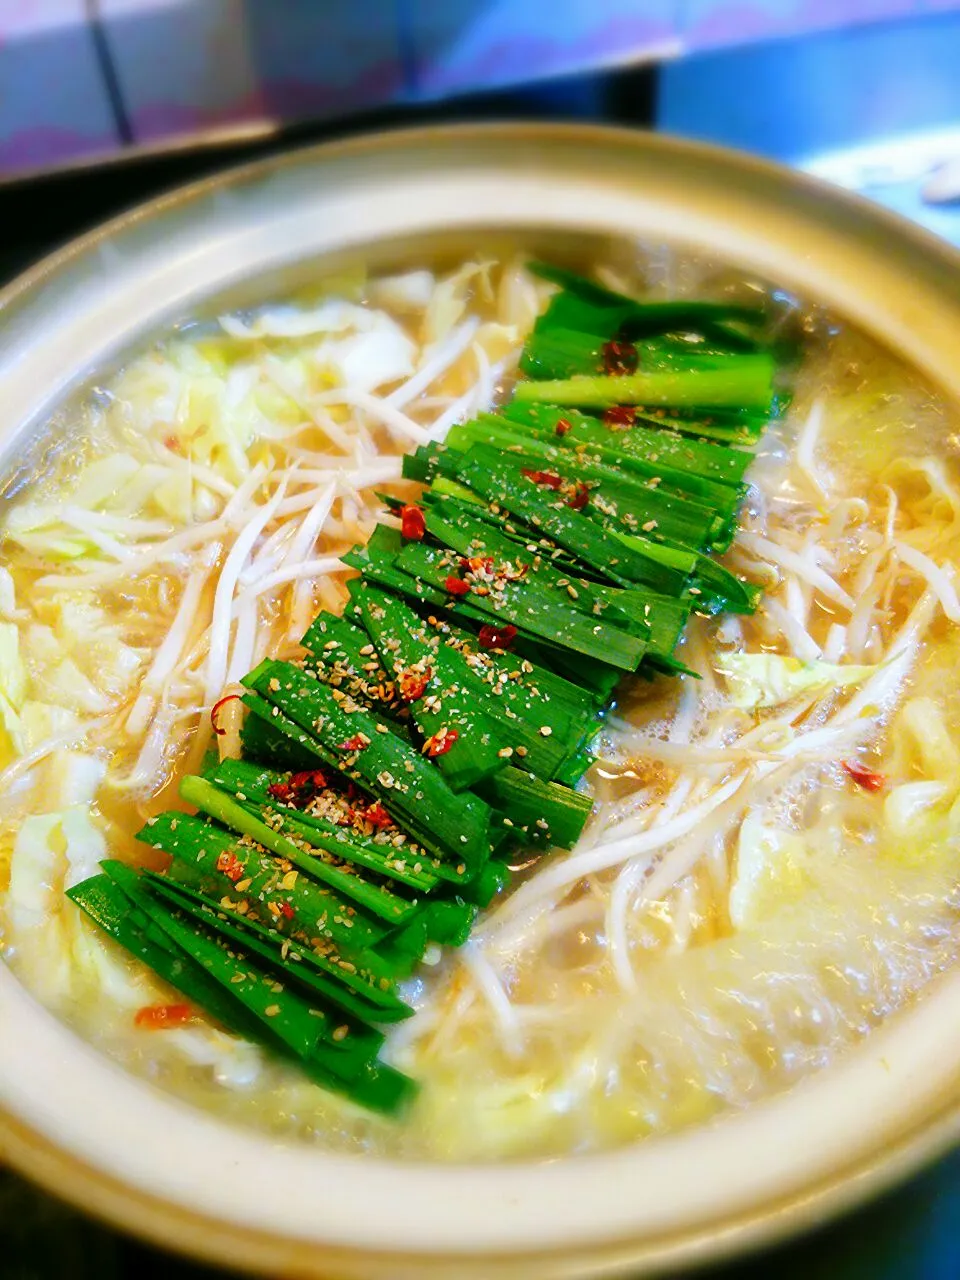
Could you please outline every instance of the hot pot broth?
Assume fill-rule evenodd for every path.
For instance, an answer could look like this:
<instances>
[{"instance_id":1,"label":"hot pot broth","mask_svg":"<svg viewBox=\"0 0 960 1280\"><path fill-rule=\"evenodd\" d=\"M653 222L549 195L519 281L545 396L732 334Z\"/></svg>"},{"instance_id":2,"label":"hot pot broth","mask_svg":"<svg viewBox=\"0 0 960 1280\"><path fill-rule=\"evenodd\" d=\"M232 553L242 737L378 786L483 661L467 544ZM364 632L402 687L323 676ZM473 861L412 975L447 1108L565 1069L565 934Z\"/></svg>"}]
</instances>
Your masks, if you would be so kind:
<instances>
[{"instance_id":1,"label":"hot pot broth","mask_svg":"<svg viewBox=\"0 0 960 1280\"><path fill-rule=\"evenodd\" d=\"M210 707L265 655L291 656L317 608L341 611L350 574L338 559L384 518L379 492L410 500L418 488L400 477L402 454L493 405L513 381L524 340L552 290L513 255L368 277L356 269L287 304L186 326L135 358L53 425L29 470L10 477L0 577L3 802L0 858L5 956L26 985L96 1044L168 1089L227 1116L338 1147L450 1159L565 1153L606 1147L744 1106L833 1061L952 961L956 938L956 840L960 824L955 559L960 503L952 411L881 347L818 314L781 303L779 323L805 333L790 410L763 435L728 566L766 591L754 616L692 617L676 656L702 677L624 681L586 781L598 802L574 853L516 859L515 889L490 905L464 949L430 955L404 989L417 1014L389 1031L383 1056L421 1081L418 1101L399 1123L372 1116L312 1085L296 1068L200 1019L157 1027L139 1014L178 997L95 929L62 894L110 857L161 868L164 858L133 838L146 819L176 804L177 779L196 770L211 745L228 757L239 751L240 704L225 704L212 731ZM734 275L658 249L596 275L623 291L737 297L754 289Z\"/></svg>"}]
</instances>

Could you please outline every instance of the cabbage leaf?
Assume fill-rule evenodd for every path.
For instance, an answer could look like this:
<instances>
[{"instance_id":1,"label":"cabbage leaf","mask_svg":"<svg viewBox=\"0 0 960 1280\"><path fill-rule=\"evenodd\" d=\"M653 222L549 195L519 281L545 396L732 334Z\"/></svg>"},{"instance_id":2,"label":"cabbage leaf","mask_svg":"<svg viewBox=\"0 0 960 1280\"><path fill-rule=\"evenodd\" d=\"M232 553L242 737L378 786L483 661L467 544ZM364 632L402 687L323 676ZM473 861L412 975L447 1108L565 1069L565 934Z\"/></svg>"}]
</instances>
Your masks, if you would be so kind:
<instances>
[{"instance_id":1,"label":"cabbage leaf","mask_svg":"<svg viewBox=\"0 0 960 1280\"><path fill-rule=\"evenodd\" d=\"M736 653L725 656L717 669L726 679L733 705L743 709L766 708L781 705L805 693L823 693L860 684L879 669L878 665L835 664L821 661L803 662L793 657L765 653L751 654Z\"/></svg>"},{"instance_id":2,"label":"cabbage leaf","mask_svg":"<svg viewBox=\"0 0 960 1280\"><path fill-rule=\"evenodd\" d=\"M25 700L27 689L27 671L20 654L18 626L11 622L0 622L0 767L4 767L23 752L24 736L19 714Z\"/></svg>"},{"instance_id":3,"label":"cabbage leaf","mask_svg":"<svg viewBox=\"0 0 960 1280\"><path fill-rule=\"evenodd\" d=\"M328 298L312 309L288 304L266 308L247 322L234 315L225 314L219 317L219 323L226 334L237 341L257 341L265 339L301 339L319 334L340 333L350 329L361 331L375 326L378 316L377 312L351 302L335 298Z\"/></svg>"},{"instance_id":4,"label":"cabbage leaf","mask_svg":"<svg viewBox=\"0 0 960 1280\"><path fill-rule=\"evenodd\" d=\"M435 287L423 320L423 338L425 345L430 346L444 339L462 319L475 289L488 301L492 301L494 297L490 276L491 270L495 264L491 261L467 263L454 273L440 281Z\"/></svg>"},{"instance_id":5,"label":"cabbage leaf","mask_svg":"<svg viewBox=\"0 0 960 1280\"><path fill-rule=\"evenodd\" d=\"M808 855L806 843L799 835L765 823L761 813L752 810L743 820L738 838L735 872L729 895L729 910L731 921L736 928L747 928L763 919L762 902L773 891L796 893L801 891L807 882L804 863Z\"/></svg>"},{"instance_id":6,"label":"cabbage leaf","mask_svg":"<svg viewBox=\"0 0 960 1280\"><path fill-rule=\"evenodd\" d=\"M435 278L429 270L419 269L392 276L382 277L372 282L370 288L370 298L377 306L385 306L396 312L420 312L428 306L435 286Z\"/></svg>"}]
</instances>

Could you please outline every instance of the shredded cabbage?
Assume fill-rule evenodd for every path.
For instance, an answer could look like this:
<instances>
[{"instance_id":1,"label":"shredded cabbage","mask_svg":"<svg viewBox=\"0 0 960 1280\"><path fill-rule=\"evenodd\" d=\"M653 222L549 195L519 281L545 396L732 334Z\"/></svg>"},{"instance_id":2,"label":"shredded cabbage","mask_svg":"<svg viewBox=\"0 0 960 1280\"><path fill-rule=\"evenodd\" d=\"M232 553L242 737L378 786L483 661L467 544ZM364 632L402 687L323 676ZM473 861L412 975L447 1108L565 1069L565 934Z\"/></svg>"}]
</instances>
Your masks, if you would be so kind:
<instances>
[{"instance_id":1,"label":"shredded cabbage","mask_svg":"<svg viewBox=\"0 0 960 1280\"><path fill-rule=\"evenodd\" d=\"M28 975L33 989L55 1007L73 999L86 990L128 1009L138 1007L158 996L161 989L146 969L131 964L128 958L62 897L63 890L97 872L107 850L104 837L92 819L85 803L64 810L26 818L17 835L11 865L10 887L6 907L11 942L18 956L19 971Z\"/></svg>"},{"instance_id":2,"label":"shredded cabbage","mask_svg":"<svg viewBox=\"0 0 960 1280\"><path fill-rule=\"evenodd\" d=\"M30 815L21 824L15 839L6 907L6 913L11 926L17 930L35 927L41 924L49 912L52 884L56 878L56 852L52 844L54 833L59 829L59 815L54 814Z\"/></svg>"},{"instance_id":3,"label":"shredded cabbage","mask_svg":"<svg viewBox=\"0 0 960 1280\"><path fill-rule=\"evenodd\" d=\"M127 505L123 496L129 484L143 469L143 465L128 453L113 453L105 457L91 461L83 470L76 486L70 496L70 501L80 508L117 510ZM140 503L130 504L132 509L139 509Z\"/></svg>"},{"instance_id":4,"label":"shredded cabbage","mask_svg":"<svg viewBox=\"0 0 960 1280\"><path fill-rule=\"evenodd\" d=\"M492 363L496 363L513 353L519 351L522 341L521 331L515 326L489 322L479 326L474 341L481 346Z\"/></svg>"},{"instance_id":5,"label":"shredded cabbage","mask_svg":"<svg viewBox=\"0 0 960 1280\"><path fill-rule=\"evenodd\" d=\"M60 503L26 502L15 507L10 513L5 526L5 535L32 553L46 559L71 560L97 553L96 539L73 527L65 517L68 508L81 512L104 512L114 516L137 516L150 513L151 504L162 515L185 521L191 517L189 476L184 472L173 472L169 466L139 462L129 453L115 452L86 464L74 489L65 494ZM186 498L173 505L166 498L171 485L183 487L186 480ZM121 545L129 538L121 523L110 529L110 537Z\"/></svg>"},{"instance_id":6,"label":"shredded cabbage","mask_svg":"<svg viewBox=\"0 0 960 1280\"><path fill-rule=\"evenodd\" d=\"M158 385L149 381L158 371L143 360L126 372L131 384L120 391L139 407L142 429L160 434L182 454L216 471L232 484L239 484L251 468L248 450L256 440L286 427L292 431L308 419L302 405L318 392L340 384L368 392L411 375L417 348L398 323L384 312L330 298L311 311L286 306L267 310L248 323L225 315L220 325L241 350L227 359L214 343L195 345L182 342L169 344L166 353L169 364L165 381ZM155 482L148 495L163 513L179 519L196 510L197 488L183 473L166 471L164 483ZM321 338L316 344L290 347L289 339Z\"/></svg>"},{"instance_id":7,"label":"shredded cabbage","mask_svg":"<svg viewBox=\"0 0 960 1280\"><path fill-rule=\"evenodd\" d=\"M77 714L99 715L108 710L112 701L128 692L142 665L141 653L121 640L122 623L111 620L103 609L82 599L64 595L57 599L50 613L51 625L35 624L26 630L26 648L33 689L40 701L57 705Z\"/></svg>"},{"instance_id":8,"label":"shredded cabbage","mask_svg":"<svg viewBox=\"0 0 960 1280\"><path fill-rule=\"evenodd\" d=\"M28 752L51 738L59 736L76 727L80 722L78 715L67 707L56 704L28 698L20 711L19 724L23 739L23 750Z\"/></svg>"},{"instance_id":9,"label":"shredded cabbage","mask_svg":"<svg viewBox=\"0 0 960 1280\"><path fill-rule=\"evenodd\" d=\"M487 301L494 297L489 273L495 264L491 261L466 263L461 269L438 283L434 289L423 320L423 341L429 347L447 336L463 317L470 300L472 291L475 287Z\"/></svg>"},{"instance_id":10,"label":"shredded cabbage","mask_svg":"<svg viewBox=\"0 0 960 1280\"><path fill-rule=\"evenodd\" d=\"M88 538L65 529L55 508L23 503L9 512L4 528L4 537L20 545L23 549L39 558L56 561L77 559L90 554L96 550L95 544Z\"/></svg>"},{"instance_id":11,"label":"shredded cabbage","mask_svg":"<svg viewBox=\"0 0 960 1280\"><path fill-rule=\"evenodd\" d=\"M806 843L798 834L765 824L761 813L753 810L743 819L738 838L735 874L729 896L729 912L731 921L736 928L746 928L761 922L763 915L760 905L773 888L791 894L801 892L809 880L803 867L809 852Z\"/></svg>"},{"instance_id":12,"label":"shredded cabbage","mask_svg":"<svg viewBox=\"0 0 960 1280\"><path fill-rule=\"evenodd\" d=\"M334 371L337 382L351 388L367 392L409 376L413 372L416 347L398 325L384 317L384 322L366 332L361 332L339 339L321 343L313 354L316 366Z\"/></svg>"},{"instance_id":13,"label":"shredded cabbage","mask_svg":"<svg viewBox=\"0 0 960 1280\"><path fill-rule=\"evenodd\" d=\"M360 331L374 327L379 317L377 312L342 299L328 298L311 310L287 304L264 309L250 323L231 315L221 315L219 322L224 331L233 339L243 341L269 339L300 339L318 334L338 333L351 329Z\"/></svg>"},{"instance_id":14,"label":"shredded cabbage","mask_svg":"<svg viewBox=\"0 0 960 1280\"><path fill-rule=\"evenodd\" d=\"M19 712L25 699L27 687L27 673L19 651L19 632L15 623L0 622L0 767L4 767L23 750L24 738Z\"/></svg>"},{"instance_id":15,"label":"shredded cabbage","mask_svg":"<svg viewBox=\"0 0 960 1280\"><path fill-rule=\"evenodd\" d=\"M27 673L19 653L19 632L15 623L3 622L0 626L0 693L17 709L21 706L26 695Z\"/></svg>"},{"instance_id":16,"label":"shredded cabbage","mask_svg":"<svg viewBox=\"0 0 960 1280\"><path fill-rule=\"evenodd\" d=\"M127 1016L141 1007L169 1000L173 993L144 966L136 963L62 896L64 891L96 874L108 851L104 834L92 816L89 803L105 768L96 758L62 751L51 761L46 780L57 789L42 788L45 803L65 806L57 811L28 817L21 825L14 845L5 910L10 943L17 956L19 972L28 979L32 990L55 1009L91 999ZM163 1034L168 1048L188 1061L211 1069L219 1082L232 1087L248 1087L256 1081L262 1068L262 1055L256 1047L227 1035L212 1026L199 1024Z\"/></svg>"},{"instance_id":17,"label":"shredded cabbage","mask_svg":"<svg viewBox=\"0 0 960 1280\"><path fill-rule=\"evenodd\" d=\"M15 613L16 609L15 586L12 574L4 567L0 565L0 616L8 617Z\"/></svg>"},{"instance_id":18,"label":"shredded cabbage","mask_svg":"<svg viewBox=\"0 0 960 1280\"><path fill-rule=\"evenodd\" d=\"M226 385L222 378L212 374L185 379L173 427L174 438L183 452L193 459L221 472L233 484L239 483L250 469L246 451L257 435L257 424L253 414L227 404L225 395Z\"/></svg>"},{"instance_id":19,"label":"shredded cabbage","mask_svg":"<svg viewBox=\"0 0 960 1280\"><path fill-rule=\"evenodd\" d=\"M879 669L877 665L836 664L818 661L802 662L794 657L762 653L758 654L732 654L724 656L717 670L726 678L733 705L743 709L764 708L780 705L804 693L822 693L859 684Z\"/></svg>"},{"instance_id":20,"label":"shredded cabbage","mask_svg":"<svg viewBox=\"0 0 960 1280\"><path fill-rule=\"evenodd\" d=\"M476 1089L469 1112L457 1105L456 1094L444 1083L436 1083L425 1093L421 1104L430 1115L427 1120L451 1155L465 1153L480 1158L518 1154L556 1128L559 1118L586 1104L597 1073L597 1048L591 1044L584 1053L575 1055L567 1066L549 1074L533 1070L493 1079Z\"/></svg>"},{"instance_id":21,"label":"shredded cabbage","mask_svg":"<svg viewBox=\"0 0 960 1280\"><path fill-rule=\"evenodd\" d=\"M932 697L915 696L904 702L898 723L914 746L924 771L928 777L940 779L945 778L952 779L956 784L960 784L960 753L945 725L942 708Z\"/></svg>"},{"instance_id":22,"label":"shredded cabbage","mask_svg":"<svg viewBox=\"0 0 960 1280\"><path fill-rule=\"evenodd\" d=\"M197 1024L163 1031L164 1045L193 1064L210 1068L216 1082L228 1088L245 1089L256 1084L264 1065L263 1055L259 1047L220 1031L213 1026Z\"/></svg>"},{"instance_id":23,"label":"shredded cabbage","mask_svg":"<svg viewBox=\"0 0 960 1280\"><path fill-rule=\"evenodd\" d=\"M60 704L79 714L100 715L109 710L110 703L106 696L100 692L72 658L66 657L59 662L46 667L37 676L36 683L38 690L46 699Z\"/></svg>"},{"instance_id":24,"label":"shredded cabbage","mask_svg":"<svg viewBox=\"0 0 960 1280\"><path fill-rule=\"evenodd\" d=\"M142 664L141 654L121 639L122 627L116 622L112 622L104 609L81 599L62 596L57 601L52 617L58 646L61 652L72 656L100 691L111 697L119 696L129 689Z\"/></svg>"},{"instance_id":25,"label":"shredded cabbage","mask_svg":"<svg viewBox=\"0 0 960 1280\"><path fill-rule=\"evenodd\" d=\"M0 694L0 768L4 768L23 752L25 740L22 722L12 705Z\"/></svg>"},{"instance_id":26,"label":"shredded cabbage","mask_svg":"<svg viewBox=\"0 0 960 1280\"><path fill-rule=\"evenodd\" d=\"M89 806L93 801L106 773L106 765L101 759L90 754L63 748L52 751L40 767L42 771L38 793L45 808L54 811L69 809L75 806ZM93 862L94 872L103 854Z\"/></svg>"},{"instance_id":27,"label":"shredded cabbage","mask_svg":"<svg viewBox=\"0 0 960 1280\"><path fill-rule=\"evenodd\" d=\"M66 866L64 888L68 889L98 873L102 862L107 856L106 842L101 831L92 821L89 811L89 800L103 776L103 765L89 757L76 757L89 769L91 762L96 767L84 777L73 779L72 784L80 798L77 803L72 803L60 814L60 825L65 841Z\"/></svg>"},{"instance_id":28,"label":"shredded cabbage","mask_svg":"<svg viewBox=\"0 0 960 1280\"><path fill-rule=\"evenodd\" d=\"M402 274L381 278L370 285L370 298L377 306L384 306L398 312L415 312L423 310L428 306L435 287L435 279L432 272L425 270L414 270Z\"/></svg>"},{"instance_id":29,"label":"shredded cabbage","mask_svg":"<svg viewBox=\"0 0 960 1280\"><path fill-rule=\"evenodd\" d=\"M891 789L884 800L884 819L891 834L898 839L916 840L920 823L928 816L931 809L936 807L951 794L951 788L943 781L929 780L901 784Z\"/></svg>"}]
</instances>

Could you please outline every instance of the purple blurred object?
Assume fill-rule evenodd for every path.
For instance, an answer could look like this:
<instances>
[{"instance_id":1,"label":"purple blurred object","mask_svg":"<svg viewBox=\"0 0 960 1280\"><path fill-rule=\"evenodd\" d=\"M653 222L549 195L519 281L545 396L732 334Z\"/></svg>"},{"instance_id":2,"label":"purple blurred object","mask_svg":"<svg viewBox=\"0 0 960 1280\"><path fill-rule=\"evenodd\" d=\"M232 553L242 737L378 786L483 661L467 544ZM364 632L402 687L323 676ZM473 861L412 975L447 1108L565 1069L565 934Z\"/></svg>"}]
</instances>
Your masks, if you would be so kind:
<instances>
[{"instance_id":1,"label":"purple blurred object","mask_svg":"<svg viewBox=\"0 0 960 1280\"><path fill-rule=\"evenodd\" d=\"M88 27L83 0L0 0L0 173L44 168L111 151L122 144Z\"/></svg>"},{"instance_id":2,"label":"purple blurred object","mask_svg":"<svg viewBox=\"0 0 960 1280\"><path fill-rule=\"evenodd\" d=\"M567 74L678 57L692 52L845 26L960 9L960 0L598 0L362 0L51 0L0 0L0 176L108 156L123 148L182 146L271 132L287 123L340 116L359 109L518 85Z\"/></svg>"},{"instance_id":3,"label":"purple blurred object","mask_svg":"<svg viewBox=\"0 0 960 1280\"><path fill-rule=\"evenodd\" d=\"M677 0L611 0L595 5L578 0L555 0L547 7L533 0L406 0L413 55L413 70L418 96L433 97L506 86L601 67L636 63L675 56L681 50Z\"/></svg>"}]
</instances>

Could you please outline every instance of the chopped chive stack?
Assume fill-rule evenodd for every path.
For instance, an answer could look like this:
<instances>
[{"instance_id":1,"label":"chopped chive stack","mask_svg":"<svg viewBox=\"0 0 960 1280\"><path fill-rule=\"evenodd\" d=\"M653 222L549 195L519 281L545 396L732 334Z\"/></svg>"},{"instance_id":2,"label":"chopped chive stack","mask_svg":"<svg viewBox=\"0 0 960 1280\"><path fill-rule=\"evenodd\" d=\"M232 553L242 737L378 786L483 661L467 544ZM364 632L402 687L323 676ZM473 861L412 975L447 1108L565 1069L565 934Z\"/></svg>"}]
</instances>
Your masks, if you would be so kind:
<instances>
[{"instance_id":1,"label":"chopped chive stack","mask_svg":"<svg viewBox=\"0 0 960 1280\"><path fill-rule=\"evenodd\" d=\"M397 516L347 557L357 572L343 616L320 613L303 638L303 660L265 660L244 679L243 759L217 762L181 783L181 796L196 812L167 812L151 820L138 837L171 858L165 875L112 862L68 893L106 932L222 1026L294 1060L321 1086L385 1114L397 1114L415 1093L415 1082L379 1059L384 1026L412 1015L400 986L437 947L462 945L481 909L509 884L508 860L520 847L573 847L591 810L590 798L575 788L592 761L591 744L619 679L686 670L673 654L690 611L752 613L759 593L711 558L731 545L752 445L778 407L773 360L762 309L707 302L640 303L561 269L534 264L534 271L560 286L526 344L514 400L502 410L453 427L444 443L420 448L405 460L404 475L425 485L417 505L384 499Z\"/></svg>"}]
</instances>

